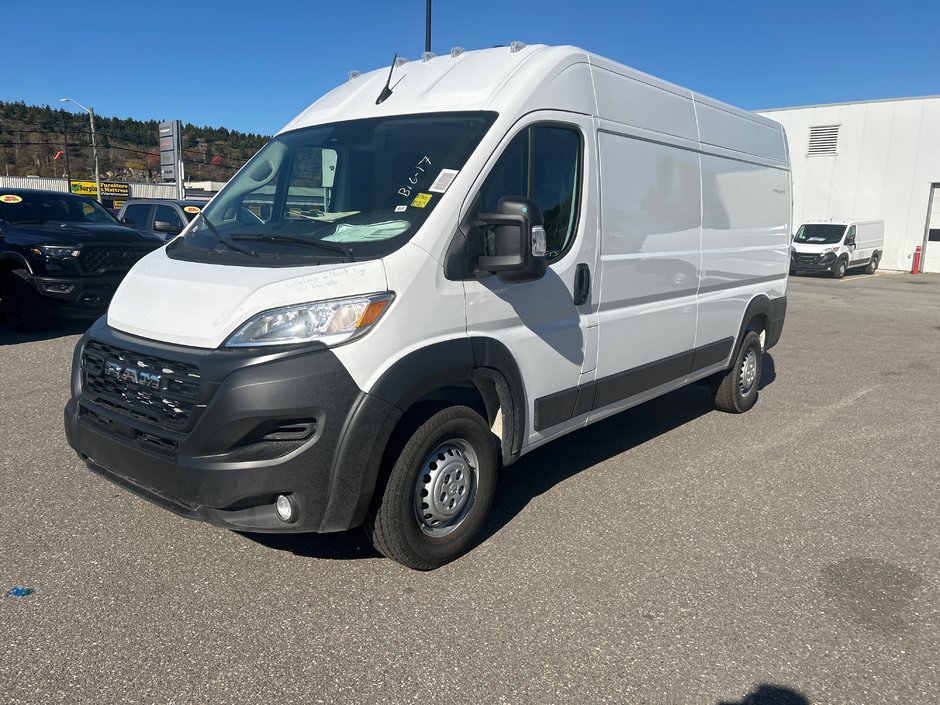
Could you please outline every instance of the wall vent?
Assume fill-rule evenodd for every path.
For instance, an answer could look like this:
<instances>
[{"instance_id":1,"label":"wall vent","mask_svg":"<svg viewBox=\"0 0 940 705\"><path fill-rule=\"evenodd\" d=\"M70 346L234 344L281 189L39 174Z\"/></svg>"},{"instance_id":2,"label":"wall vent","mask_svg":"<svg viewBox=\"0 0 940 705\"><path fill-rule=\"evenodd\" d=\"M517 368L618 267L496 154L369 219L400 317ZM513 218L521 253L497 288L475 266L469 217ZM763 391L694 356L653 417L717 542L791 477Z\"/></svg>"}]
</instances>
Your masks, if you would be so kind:
<instances>
[{"instance_id":1,"label":"wall vent","mask_svg":"<svg viewBox=\"0 0 940 705\"><path fill-rule=\"evenodd\" d=\"M808 155L833 155L837 154L837 145L839 129L840 125L827 125L823 126L810 126L809 139Z\"/></svg>"}]
</instances>

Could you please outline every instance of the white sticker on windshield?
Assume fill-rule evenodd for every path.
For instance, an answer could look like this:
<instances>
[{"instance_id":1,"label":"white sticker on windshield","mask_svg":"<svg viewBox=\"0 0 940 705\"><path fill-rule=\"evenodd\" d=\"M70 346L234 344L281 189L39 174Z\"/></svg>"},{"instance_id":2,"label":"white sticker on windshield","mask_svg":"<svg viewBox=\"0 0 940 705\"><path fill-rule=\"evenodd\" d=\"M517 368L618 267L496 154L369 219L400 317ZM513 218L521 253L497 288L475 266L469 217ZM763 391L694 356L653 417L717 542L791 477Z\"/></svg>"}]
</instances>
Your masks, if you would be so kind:
<instances>
[{"instance_id":1,"label":"white sticker on windshield","mask_svg":"<svg viewBox=\"0 0 940 705\"><path fill-rule=\"evenodd\" d=\"M397 205L394 210L396 213L405 212L407 209L407 205Z\"/></svg>"},{"instance_id":2,"label":"white sticker on windshield","mask_svg":"<svg viewBox=\"0 0 940 705\"><path fill-rule=\"evenodd\" d=\"M444 193L451 184L459 172L458 170L446 169L442 169L437 177L427 191L433 192Z\"/></svg>"}]
</instances>

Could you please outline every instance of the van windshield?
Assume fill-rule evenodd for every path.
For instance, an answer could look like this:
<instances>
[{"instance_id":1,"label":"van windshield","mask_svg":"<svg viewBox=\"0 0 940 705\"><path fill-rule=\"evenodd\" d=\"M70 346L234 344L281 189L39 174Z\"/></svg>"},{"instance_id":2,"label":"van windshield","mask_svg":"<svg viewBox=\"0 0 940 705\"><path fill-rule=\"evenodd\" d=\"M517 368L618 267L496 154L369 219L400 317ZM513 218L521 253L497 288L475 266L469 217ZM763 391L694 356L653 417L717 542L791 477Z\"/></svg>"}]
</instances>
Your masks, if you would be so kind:
<instances>
[{"instance_id":1,"label":"van windshield","mask_svg":"<svg viewBox=\"0 0 940 705\"><path fill-rule=\"evenodd\" d=\"M802 224L798 230L794 239L795 242L814 244L835 244L840 242L845 231L846 226L843 224Z\"/></svg>"},{"instance_id":2,"label":"van windshield","mask_svg":"<svg viewBox=\"0 0 940 705\"><path fill-rule=\"evenodd\" d=\"M252 266L295 266L325 261L373 259L387 255L407 242L427 218L494 121L495 113L476 112L384 117L334 123L291 131L277 136L261 149L206 207L185 234L166 247L171 258Z\"/></svg>"}]
</instances>

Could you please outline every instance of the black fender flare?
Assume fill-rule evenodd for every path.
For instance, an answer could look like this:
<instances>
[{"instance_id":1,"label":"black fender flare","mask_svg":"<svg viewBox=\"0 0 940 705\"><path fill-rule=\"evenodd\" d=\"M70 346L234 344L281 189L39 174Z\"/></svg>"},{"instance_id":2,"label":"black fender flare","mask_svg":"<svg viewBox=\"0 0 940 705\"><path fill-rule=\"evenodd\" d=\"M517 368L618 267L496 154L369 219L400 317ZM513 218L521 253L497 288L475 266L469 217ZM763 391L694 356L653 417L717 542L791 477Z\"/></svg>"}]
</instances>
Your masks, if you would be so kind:
<instances>
[{"instance_id":1,"label":"black fender flare","mask_svg":"<svg viewBox=\"0 0 940 705\"><path fill-rule=\"evenodd\" d=\"M409 353L390 366L370 390L364 391L346 419L334 460L330 496L320 531L344 530L363 522L377 487L384 454L403 415L415 404L426 399L433 399L435 391L448 388L472 386L477 388L488 408L496 398L503 413L504 431L502 445L504 467L518 459L525 434L526 396L521 374L514 358L506 346L491 337L453 339L432 344ZM355 473L344 473L343 468L359 468Z\"/></svg>"},{"instance_id":2,"label":"black fender flare","mask_svg":"<svg viewBox=\"0 0 940 705\"><path fill-rule=\"evenodd\" d=\"M15 262L27 270L30 275L34 274L34 271L27 260L20 254L16 252L4 252L0 254L0 269L3 269L2 265L10 261Z\"/></svg>"},{"instance_id":3,"label":"black fender flare","mask_svg":"<svg viewBox=\"0 0 940 705\"><path fill-rule=\"evenodd\" d=\"M513 355L504 344L495 339L486 337L456 338L438 342L411 352L393 364L368 392L405 412L414 404L437 390L450 386L471 385L478 387L485 381L493 385L503 411L504 423L509 423L511 427L503 449L503 463L509 464L519 458L525 433L526 395L521 373ZM486 391L480 390L485 399Z\"/></svg>"},{"instance_id":4,"label":"black fender flare","mask_svg":"<svg viewBox=\"0 0 940 705\"><path fill-rule=\"evenodd\" d=\"M772 336L771 326L773 325L773 321L774 307L770 298L764 294L757 294L749 303L742 318L738 335L729 360L729 366L735 360L746 333L749 329L748 327L753 320L758 317L763 316L766 321L766 340L770 340Z\"/></svg>"}]
</instances>

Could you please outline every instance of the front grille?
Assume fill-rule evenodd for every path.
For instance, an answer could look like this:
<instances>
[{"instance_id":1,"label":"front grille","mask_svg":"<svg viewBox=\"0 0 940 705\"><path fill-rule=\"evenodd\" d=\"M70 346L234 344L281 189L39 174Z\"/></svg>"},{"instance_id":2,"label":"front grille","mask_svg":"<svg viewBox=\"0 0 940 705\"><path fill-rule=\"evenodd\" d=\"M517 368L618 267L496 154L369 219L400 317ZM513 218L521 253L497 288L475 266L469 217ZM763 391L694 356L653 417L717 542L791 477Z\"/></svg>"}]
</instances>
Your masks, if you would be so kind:
<instances>
[{"instance_id":1,"label":"front grille","mask_svg":"<svg viewBox=\"0 0 940 705\"><path fill-rule=\"evenodd\" d=\"M109 272L126 272L141 258L152 251L152 247L130 246L87 246L82 249L78 259L83 271L87 274Z\"/></svg>"},{"instance_id":2,"label":"front grille","mask_svg":"<svg viewBox=\"0 0 940 705\"><path fill-rule=\"evenodd\" d=\"M801 264L817 264L819 260L819 256L815 254L801 254L797 253L794 257L794 262Z\"/></svg>"},{"instance_id":3,"label":"front grille","mask_svg":"<svg viewBox=\"0 0 940 705\"><path fill-rule=\"evenodd\" d=\"M184 429L192 416L201 390L201 379L197 366L133 352L92 340L85 347L81 361L84 393L90 401L135 420L174 430Z\"/></svg>"}]
</instances>

